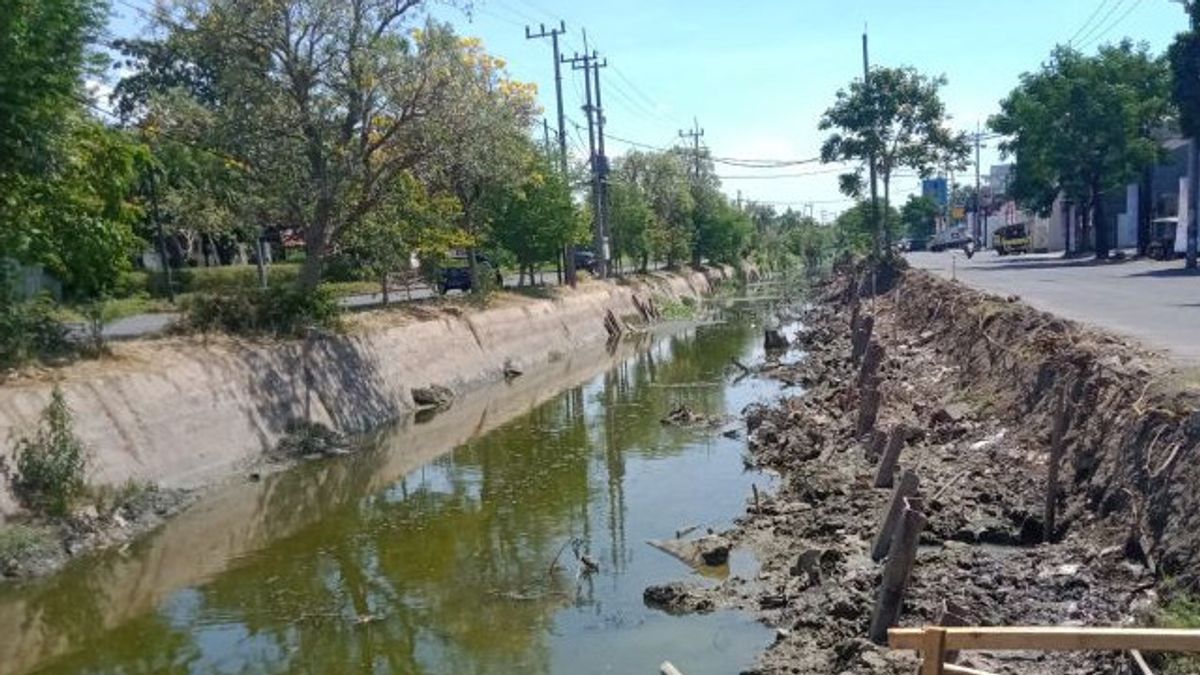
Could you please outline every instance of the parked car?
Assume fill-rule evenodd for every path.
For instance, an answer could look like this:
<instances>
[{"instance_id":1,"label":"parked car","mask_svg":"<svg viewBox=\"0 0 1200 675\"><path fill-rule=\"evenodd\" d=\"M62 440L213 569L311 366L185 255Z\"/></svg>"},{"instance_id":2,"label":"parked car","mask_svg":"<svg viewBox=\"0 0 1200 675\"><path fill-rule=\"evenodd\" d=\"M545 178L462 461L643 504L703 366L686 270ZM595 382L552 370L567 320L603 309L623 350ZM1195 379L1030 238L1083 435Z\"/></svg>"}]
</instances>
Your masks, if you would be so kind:
<instances>
[{"instance_id":1,"label":"parked car","mask_svg":"<svg viewBox=\"0 0 1200 675\"><path fill-rule=\"evenodd\" d=\"M590 273L595 273L596 263L595 255L592 251L584 249L576 249L574 253L574 265L576 270L584 270Z\"/></svg>"},{"instance_id":2,"label":"parked car","mask_svg":"<svg viewBox=\"0 0 1200 675\"><path fill-rule=\"evenodd\" d=\"M902 239L901 239L898 245L900 250L904 252L921 251L925 251L928 239L921 237L907 237Z\"/></svg>"},{"instance_id":3,"label":"parked car","mask_svg":"<svg viewBox=\"0 0 1200 675\"><path fill-rule=\"evenodd\" d=\"M467 260L461 259L456 264L443 267L441 271L441 278L438 289L440 293L444 295L450 290L459 290L465 293L471 291L473 287L472 278ZM493 275L497 287L503 287L503 278L498 266L486 256L481 254L476 254L476 262L480 276Z\"/></svg>"}]
</instances>

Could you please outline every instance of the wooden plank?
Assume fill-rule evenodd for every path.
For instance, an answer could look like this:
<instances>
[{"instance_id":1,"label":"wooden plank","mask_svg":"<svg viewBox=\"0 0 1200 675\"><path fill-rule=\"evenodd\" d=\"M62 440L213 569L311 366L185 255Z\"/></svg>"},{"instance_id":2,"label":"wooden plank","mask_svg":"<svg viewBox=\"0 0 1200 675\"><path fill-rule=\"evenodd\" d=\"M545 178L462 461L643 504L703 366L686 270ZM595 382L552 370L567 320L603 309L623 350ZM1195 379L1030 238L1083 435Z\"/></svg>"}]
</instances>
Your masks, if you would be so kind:
<instances>
[{"instance_id":1,"label":"wooden plank","mask_svg":"<svg viewBox=\"0 0 1200 675\"><path fill-rule=\"evenodd\" d=\"M990 628L947 628L946 649L957 650L991 650L1078 651L1082 650L1123 651L1134 650L1164 652L1200 652L1200 630L1185 629L1050 627L994 627ZM894 649L920 650L923 645L923 629L900 628L889 630L889 645Z\"/></svg>"},{"instance_id":2,"label":"wooden plank","mask_svg":"<svg viewBox=\"0 0 1200 675\"><path fill-rule=\"evenodd\" d=\"M994 673L952 664L945 664L943 667L943 672L947 675L995 675Z\"/></svg>"},{"instance_id":3,"label":"wooden plank","mask_svg":"<svg viewBox=\"0 0 1200 675\"><path fill-rule=\"evenodd\" d=\"M922 663L920 675L943 675L943 662L946 639L946 629L937 627L925 628L924 643L922 651Z\"/></svg>"},{"instance_id":4,"label":"wooden plank","mask_svg":"<svg viewBox=\"0 0 1200 675\"><path fill-rule=\"evenodd\" d=\"M1140 651L1135 649L1136 650L1130 650L1130 655L1141 675L1155 675L1144 658Z\"/></svg>"}]
</instances>

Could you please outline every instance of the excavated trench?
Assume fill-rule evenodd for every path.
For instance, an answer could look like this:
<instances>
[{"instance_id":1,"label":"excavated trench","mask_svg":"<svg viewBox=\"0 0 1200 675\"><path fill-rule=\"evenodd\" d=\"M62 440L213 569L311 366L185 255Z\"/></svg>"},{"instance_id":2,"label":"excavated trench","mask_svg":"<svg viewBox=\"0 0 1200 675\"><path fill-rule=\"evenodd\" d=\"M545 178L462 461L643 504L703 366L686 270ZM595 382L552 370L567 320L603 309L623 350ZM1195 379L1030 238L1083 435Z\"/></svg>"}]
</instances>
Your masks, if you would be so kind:
<instances>
[{"instance_id":1,"label":"excavated trench","mask_svg":"<svg viewBox=\"0 0 1200 675\"><path fill-rule=\"evenodd\" d=\"M842 270L817 294L794 348L806 354L795 365L769 369L770 376L804 386L806 392L746 411L753 460L782 474L778 492L751 507L726 536L738 546L757 551L763 566L756 580L731 579L714 590L677 582L647 592L674 612L733 607L755 612L779 632L754 673L912 673L915 656L891 651L868 640L886 562L896 548L871 556L902 473L912 472L914 507L925 515L897 622L901 625L1121 625L1154 623L1167 594L1194 592L1200 582L1197 446L1200 441L1200 412L1184 376L1163 359L1125 341L1029 308L1014 298L991 297L913 270L870 275L863 269ZM1124 672L1124 655L1012 653L963 653L959 663L993 673L1075 673ZM868 340L855 350L851 326L862 327L868 315L874 323ZM879 467L893 437L900 454L895 472ZM1048 501L1052 448L1059 448L1058 488ZM876 351L878 371L865 373L858 355Z\"/></svg>"}]
</instances>

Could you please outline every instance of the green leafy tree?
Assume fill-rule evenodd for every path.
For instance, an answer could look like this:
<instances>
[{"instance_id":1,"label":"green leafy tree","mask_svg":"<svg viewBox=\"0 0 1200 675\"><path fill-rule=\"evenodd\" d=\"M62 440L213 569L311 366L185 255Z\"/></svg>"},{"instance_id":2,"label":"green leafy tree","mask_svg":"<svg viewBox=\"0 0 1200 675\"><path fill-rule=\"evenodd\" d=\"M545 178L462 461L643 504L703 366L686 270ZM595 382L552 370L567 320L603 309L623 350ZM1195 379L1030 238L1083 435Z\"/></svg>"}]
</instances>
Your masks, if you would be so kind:
<instances>
[{"instance_id":1,"label":"green leafy tree","mask_svg":"<svg viewBox=\"0 0 1200 675\"><path fill-rule=\"evenodd\" d=\"M634 262L643 273L647 271L651 249L650 233L655 224L655 217L644 194L639 186L625 180L619 168L610 180L609 189L610 208L609 217L613 242L613 254L619 269L626 258Z\"/></svg>"},{"instance_id":2,"label":"green leafy tree","mask_svg":"<svg viewBox=\"0 0 1200 675\"><path fill-rule=\"evenodd\" d=\"M874 210L868 201L861 201L839 215L833 225L832 246L836 253L848 252L860 255L868 253L873 245L875 234L873 221L875 213L883 213L885 218L892 222L899 221L899 215L896 210L879 203Z\"/></svg>"},{"instance_id":3,"label":"green leafy tree","mask_svg":"<svg viewBox=\"0 0 1200 675\"><path fill-rule=\"evenodd\" d=\"M968 152L965 134L949 130L949 118L939 92L946 83L945 77L928 77L911 68L874 67L870 74L870 88L861 79L853 81L847 89L839 90L834 103L823 115L819 123L819 130L834 130L822 144L821 155L823 162L867 162L873 155L879 180L882 184L881 243L886 251L890 246L892 236L889 204L891 179L895 171L906 167L924 175L941 166L961 166ZM861 169L840 177L842 192L860 199L868 192Z\"/></svg>"},{"instance_id":4,"label":"green leafy tree","mask_svg":"<svg viewBox=\"0 0 1200 675\"><path fill-rule=\"evenodd\" d=\"M679 261L689 259L694 233L693 215L695 204L688 178L688 169L683 156L677 152L635 152L628 153L621 163L622 179L639 188L646 200L654 216L653 225L648 233L649 251L652 258L665 261L669 267L675 268Z\"/></svg>"},{"instance_id":5,"label":"green leafy tree","mask_svg":"<svg viewBox=\"0 0 1200 675\"><path fill-rule=\"evenodd\" d=\"M1167 111L1169 82L1165 61L1149 54L1148 48L1127 42L1102 47L1096 56L1086 56L1068 47L1057 47L1040 70L1022 75L1020 84L1001 103L1001 112L989 120L990 127L1009 138L1000 146L1004 155L1016 157L1010 193L1028 207L1046 213L1059 193L1091 212L1097 258L1108 257L1112 243L1105 216L1103 195L1135 179L1143 168L1155 162L1162 151L1150 132Z\"/></svg>"},{"instance_id":6,"label":"green leafy tree","mask_svg":"<svg viewBox=\"0 0 1200 675\"><path fill-rule=\"evenodd\" d=\"M453 225L458 213L458 204L449 196L430 196L425 187L412 174L404 173L396 178L397 185L380 207L348 229L343 236L343 250L371 277L379 280L384 304L390 301L391 281L398 276L409 287L417 271L411 265L413 257L436 260L446 257L452 249L468 244L462 232Z\"/></svg>"},{"instance_id":7,"label":"green leafy tree","mask_svg":"<svg viewBox=\"0 0 1200 675\"><path fill-rule=\"evenodd\" d=\"M567 179L539 153L532 166L528 168L525 179L517 189L498 195L492 227L492 241L513 255L518 265L523 286L526 273L532 285L536 264L554 262L566 243L577 240L584 232L583 219L572 198Z\"/></svg>"},{"instance_id":8,"label":"green leafy tree","mask_svg":"<svg viewBox=\"0 0 1200 675\"><path fill-rule=\"evenodd\" d=\"M914 240L927 240L933 236L936 224L936 218L939 212L936 202L927 197L912 195L902 207L900 213L900 220L904 226L905 231L908 237Z\"/></svg>"}]
</instances>

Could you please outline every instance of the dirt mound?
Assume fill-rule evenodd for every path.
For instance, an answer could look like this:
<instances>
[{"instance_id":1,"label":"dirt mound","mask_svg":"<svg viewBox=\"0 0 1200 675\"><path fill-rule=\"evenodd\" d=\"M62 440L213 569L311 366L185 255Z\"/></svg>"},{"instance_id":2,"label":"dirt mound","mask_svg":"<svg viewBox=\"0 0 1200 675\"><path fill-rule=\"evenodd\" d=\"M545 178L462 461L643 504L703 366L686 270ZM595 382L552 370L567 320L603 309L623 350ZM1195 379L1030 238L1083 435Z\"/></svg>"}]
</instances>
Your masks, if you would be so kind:
<instances>
[{"instance_id":1,"label":"dirt mound","mask_svg":"<svg viewBox=\"0 0 1200 675\"><path fill-rule=\"evenodd\" d=\"M825 300L809 308L795 346L808 354L799 364L773 369L770 376L805 385L806 394L745 411L752 461L781 473L778 494L755 500L728 539L758 551L763 569L756 580L730 579L709 592L674 586L648 591L647 601L674 610L732 606L756 612L780 630L777 642L762 659L759 672L908 673L916 661L870 643L868 636L888 547L879 532L896 492L908 485L926 517L899 617L902 625L1119 624L1143 619L1157 603L1156 584L1168 576L1194 589L1200 579L1200 520L1192 461L1200 435L1194 397L1171 385L1168 370L1152 355L1115 338L1028 308L1011 299L986 296L915 271L893 270L870 298L864 272L852 269L820 291ZM1020 657L1020 673L1113 673L1121 656L1081 653L1039 660ZM961 664L1001 673L1012 656L964 654ZM1047 501L1051 447L1061 449L1057 498Z\"/></svg>"}]
</instances>

